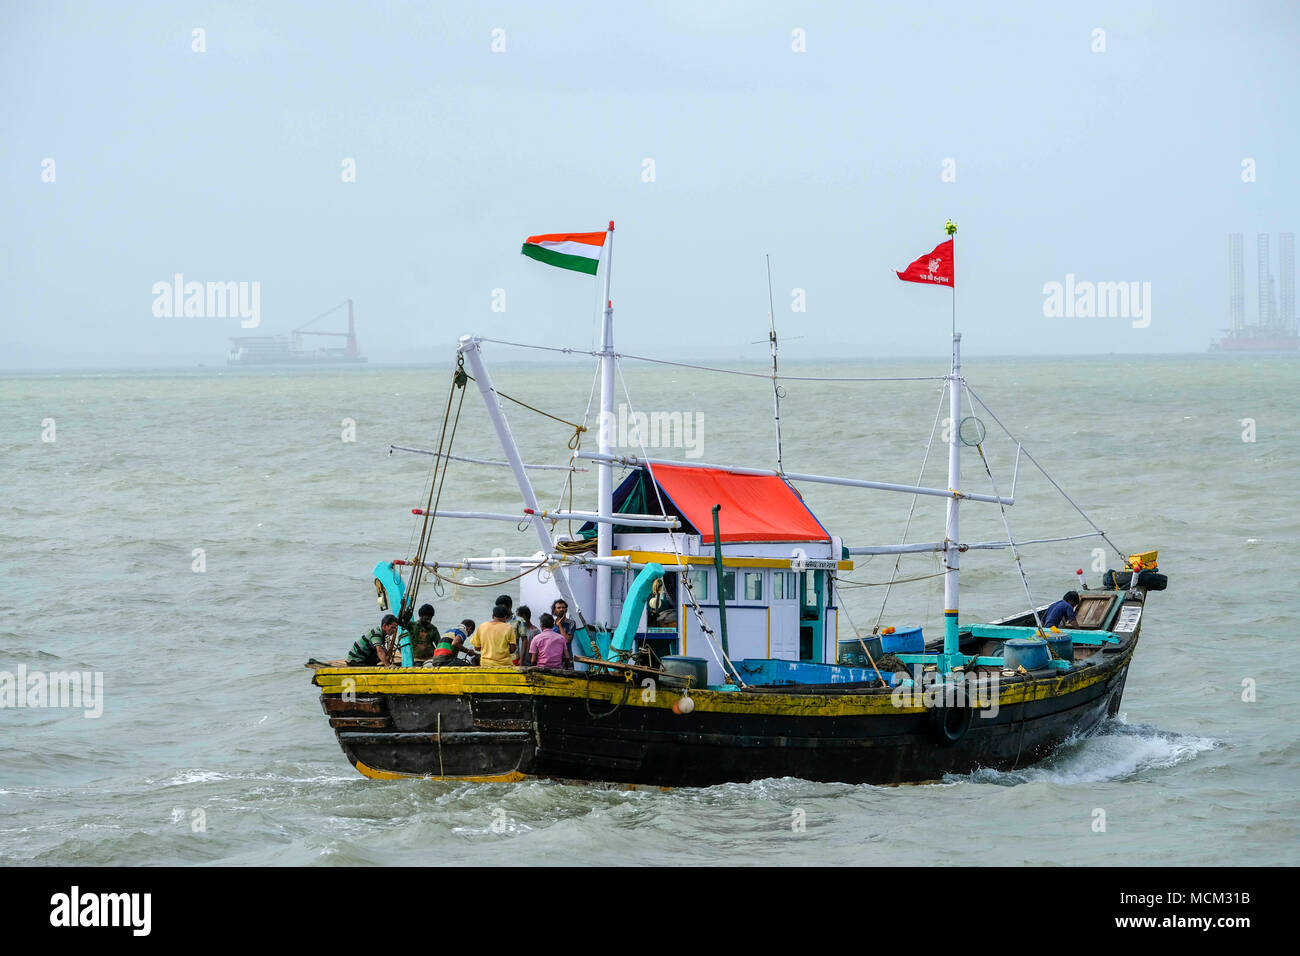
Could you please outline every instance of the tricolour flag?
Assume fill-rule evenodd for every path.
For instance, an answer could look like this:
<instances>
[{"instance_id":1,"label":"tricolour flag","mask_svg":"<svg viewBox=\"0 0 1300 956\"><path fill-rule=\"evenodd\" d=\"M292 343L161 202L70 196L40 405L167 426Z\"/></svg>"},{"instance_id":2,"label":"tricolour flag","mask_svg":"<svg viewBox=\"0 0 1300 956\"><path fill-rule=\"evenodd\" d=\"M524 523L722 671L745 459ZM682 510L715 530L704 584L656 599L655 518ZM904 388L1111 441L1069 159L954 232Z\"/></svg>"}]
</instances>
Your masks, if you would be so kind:
<instances>
[{"instance_id":1,"label":"tricolour flag","mask_svg":"<svg viewBox=\"0 0 1300 956\"><path fill-rule=\"evenodd\" d=\"M917 258L904 271L895 273L901 280L950 287L954 287L953 240L949 239L941 243L930 253Z\"/></svg>"},{"instance_id":2,"label":"tricolour flag","mask_svg":"<svg viewBox=\"0 0 1300 956\"><path fill-rule=\"evenodd\" d=\"M547 264L593 275L597 273L601 251L608 233L601 231L586 233L568 233L535 235L527 238L521 249L522 254Z\"/></svg>"}]
</instances>

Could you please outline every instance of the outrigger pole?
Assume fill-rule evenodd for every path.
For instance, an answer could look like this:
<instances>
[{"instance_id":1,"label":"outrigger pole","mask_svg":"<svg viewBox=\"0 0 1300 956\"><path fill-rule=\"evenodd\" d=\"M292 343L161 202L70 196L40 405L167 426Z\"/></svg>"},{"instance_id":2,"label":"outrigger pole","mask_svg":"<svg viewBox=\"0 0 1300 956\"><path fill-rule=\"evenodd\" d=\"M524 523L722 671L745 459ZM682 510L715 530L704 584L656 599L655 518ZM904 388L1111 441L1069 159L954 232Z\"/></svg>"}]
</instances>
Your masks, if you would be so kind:
<instances>
[{"instance_id":1,"label":"outrigger pole","mask_svg":"<svg viewBox=\"0 0 1300 956\"><path fill-rule=\"evenodd\" d=\"M481 354L481 338L465 335L459 341L459 352L469 364L502 448L513 472L526 508L536 512L542 512L527 473L519 451L499 403L492 381ZM569 585L567 571L563 566L555 568L554 578L557 588L569 607L574 609L584 623L581 606L575 601ZM550 555L556 551L553 539L544 521L532 520L532 524L545 554ZM592 647L598 646L592 637ZM607 576L610 569L604 568ZM608 527L601 523L600 528Z\"/></svg>"},{"instance_id":2,"label":"outrigger pole","mask_svg":"<svg viewBox=\"0 0 1300 956\"><path fill-rule=\"evenodd\" d=\"M601 455L610 455L612 451L613 425L614 420L613 403L615 379L613 340L613 311L611 293L611 281L614 221L610 220L606 244L604 309L602 324L602 346L600 354L601 384L601 407L598 446ZM597 566L595 619L598 625L607 628L611 627L611 569L604 564ZM598 514L607 519L613 515L613 462L606 460L598 464ZM613 525L607 520L597 524L597 557L608 558L612 550ZM535 502L529 506L536 508Z\"/></svg>"}]
</instances>

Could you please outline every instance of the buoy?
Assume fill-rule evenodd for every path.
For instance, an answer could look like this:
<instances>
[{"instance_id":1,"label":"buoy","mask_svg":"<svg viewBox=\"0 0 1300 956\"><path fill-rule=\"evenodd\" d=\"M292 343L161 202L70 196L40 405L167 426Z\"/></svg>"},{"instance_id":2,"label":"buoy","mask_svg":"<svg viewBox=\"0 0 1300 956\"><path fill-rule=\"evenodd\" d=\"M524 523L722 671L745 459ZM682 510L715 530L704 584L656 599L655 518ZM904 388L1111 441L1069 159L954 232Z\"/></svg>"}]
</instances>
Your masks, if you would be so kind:
<instances>
[{"instance_id":1,"label":"buoy","mask_svg":"<svg viewBox=\"0 0 1300 956\"><path fill-rule=\"evenodd\" d=\"M689 714L693 711L694 705L693 700L689 697L683 697L674 703L672 708L674 713L681 715Z\"/></svg>"}]
</instances>

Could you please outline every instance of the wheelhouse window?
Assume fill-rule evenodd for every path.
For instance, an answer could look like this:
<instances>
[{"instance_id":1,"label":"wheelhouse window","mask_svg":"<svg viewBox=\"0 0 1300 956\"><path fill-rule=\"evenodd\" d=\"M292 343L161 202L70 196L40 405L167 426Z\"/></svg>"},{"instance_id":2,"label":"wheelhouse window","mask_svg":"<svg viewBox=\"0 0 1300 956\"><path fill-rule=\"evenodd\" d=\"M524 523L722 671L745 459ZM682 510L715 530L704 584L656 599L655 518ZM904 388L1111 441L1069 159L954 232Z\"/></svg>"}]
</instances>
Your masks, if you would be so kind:
<instances>
[{"instance_id":1,"label":"wheelhouse window","mask_svg":"<svg viewBox=\"0 0 1300 956\"><path fill-rule=\"evenodd\" d=\"M723 599L729 601L734 601L736 593L736 572L732 571L724 571L723 575L722 592Z\"/></svg>"},{"instance_id":2,"label":"wheelhouse window","mask_svg":"<svg viewBox=\"0 0 1300 956\"><path fill-rule=\"evenodd\" d=\"M709 579L708 572L703 570L692 570L688 572L691 589L697 601L707 601L709 598Z\"/></svg>"},{"instance_id":3,"label":"wheelhouse window","mask_svg":"<svg viewBox=\"0 0 1300 956\"><path fill-rule=\"evenodd\" d=\"M763 599L763 576L762 572L745 572L743 581L744 595L744 599L748 601L758 601Z\"/></svg>"}]
</instances>

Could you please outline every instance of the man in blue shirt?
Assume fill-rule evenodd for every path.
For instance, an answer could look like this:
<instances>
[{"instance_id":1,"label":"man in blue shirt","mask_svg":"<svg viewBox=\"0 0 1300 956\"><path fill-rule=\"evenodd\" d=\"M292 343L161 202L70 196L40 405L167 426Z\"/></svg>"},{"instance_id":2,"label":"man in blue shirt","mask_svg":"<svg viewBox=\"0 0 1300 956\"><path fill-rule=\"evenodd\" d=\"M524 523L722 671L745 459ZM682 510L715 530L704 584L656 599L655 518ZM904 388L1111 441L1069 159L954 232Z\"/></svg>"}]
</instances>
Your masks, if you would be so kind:
<instances>
[{"instance_id":1,"label":"man in blue shirt","mask_svg":"<svg viewBox=\"0 0 1300 956\"><path fill-rule=\"evenodd\" d=\"M1052 627L1064 623L1074 623L1076 614L1081 601L1079 594L1072 590L1065 593L1062 600L1056 602L1049 606L1042 620L1044 627Z\"/></svg>"}]
</instances>

